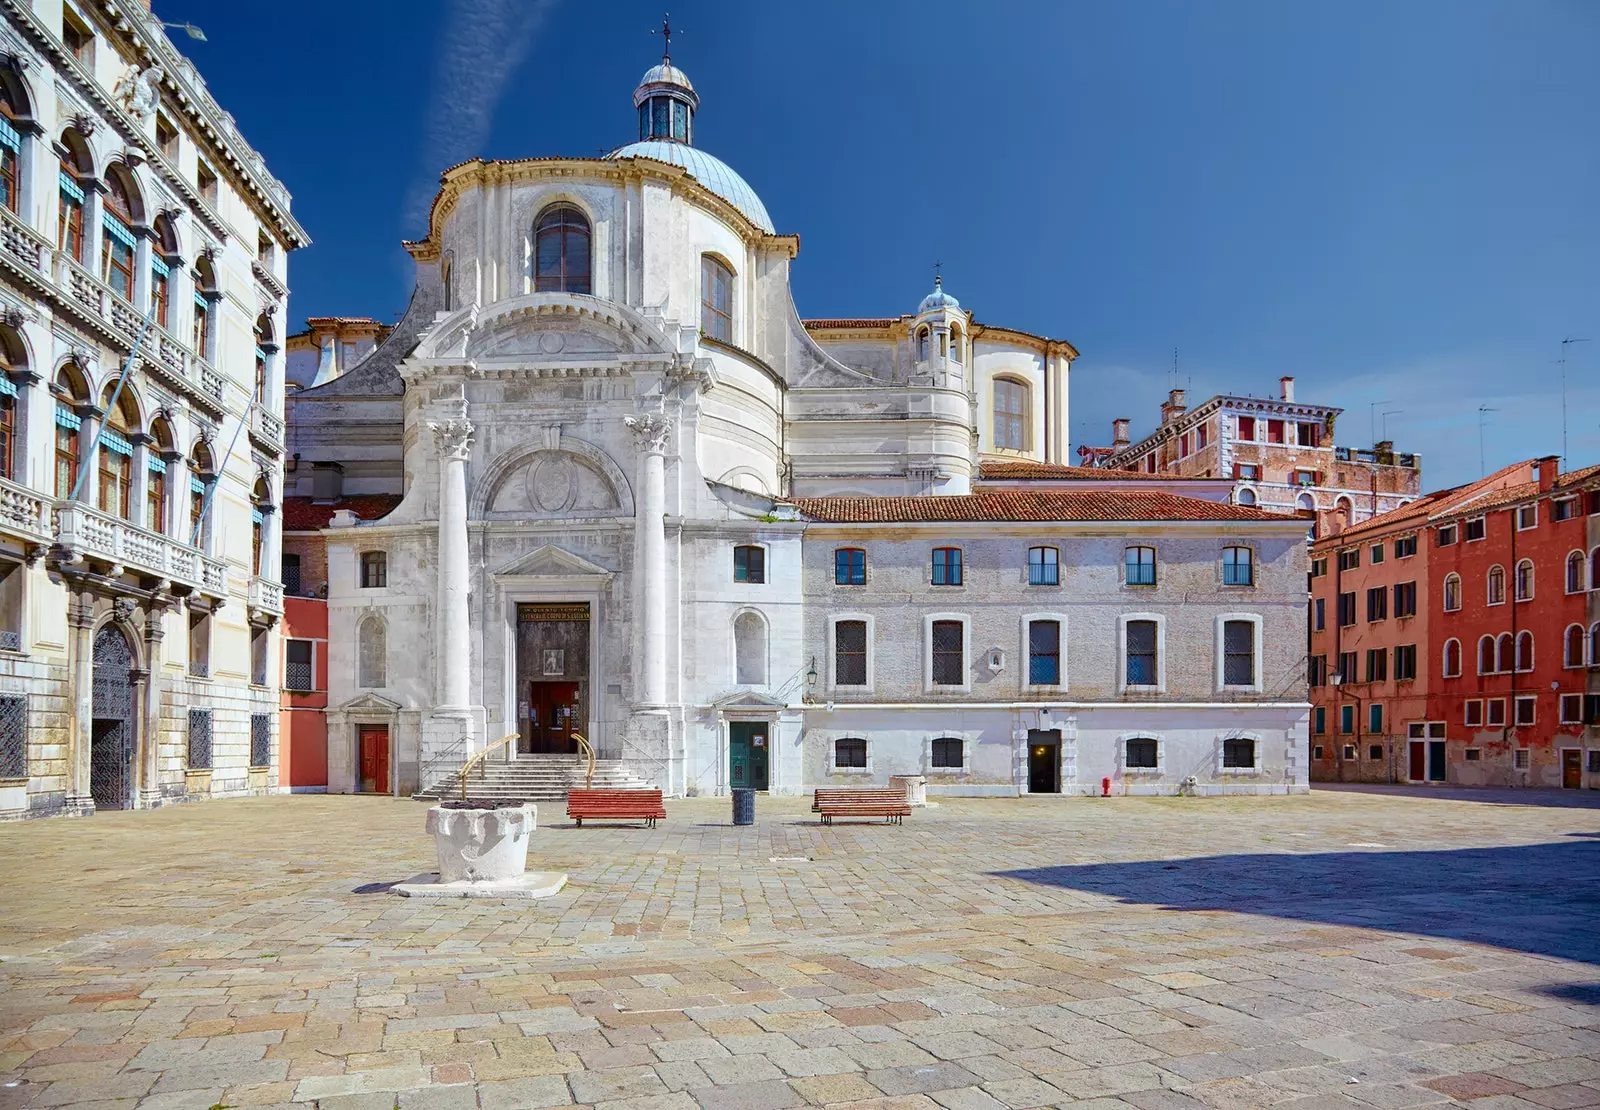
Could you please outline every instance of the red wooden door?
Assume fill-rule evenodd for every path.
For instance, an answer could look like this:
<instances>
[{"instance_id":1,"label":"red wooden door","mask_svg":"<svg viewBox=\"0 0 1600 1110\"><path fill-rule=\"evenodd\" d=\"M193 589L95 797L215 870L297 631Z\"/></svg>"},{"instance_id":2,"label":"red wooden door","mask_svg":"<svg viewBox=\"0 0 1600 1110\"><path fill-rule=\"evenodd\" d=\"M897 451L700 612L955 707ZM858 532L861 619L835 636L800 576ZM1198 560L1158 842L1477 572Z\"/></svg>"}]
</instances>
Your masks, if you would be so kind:
<instances>
[{"instance_id":1,"label":"red wooden door","mask_svg":"<svg viewBox=\"0 0 1600 1110\"><path fill-rule=\"evenodd\" d=\"M368 793L389 793L389 755L388 730L386 726L359 726L358 731L360 766L360 791Z\"/></svg>"},{"instance_id":2,"label":"red wooden door","mask_svg":"<svg viewBox=\"0 0 1600 1110\"><path fill-rule=\"evenodd\" d=\"M1562 788L1582 789L1582 768L1581 764L1582 754L1579 749L1563 749L1562 754Z\"/></svg>"},{"instance_id":3,"label":"red wooden door","mask_svg":"<svg viewBox=\"0 0 1600 1110\"><path fill-rule=\"evenodd\" d=\"M1425 742L1419 741L1411 741L1409 747L1409 780L1415 782L1421 782L1427 779L1427 767L1426 762L1427 746Z\"/></svg>"},{"instance_id":4,"label":"red wooden door","mask_svg":"<svg viewBox=\"0 0 1600 1110\"><path fill-rule=\"evenodd\" d=\"M576 745L570 735L575 731L582 731L583 726L574 714L579 694L578 684L573 682L531 682L529 689L530 718L528 722L529 745L523 750L539 754L571 754L576 752Z\"/></svg>"}]
</instances>

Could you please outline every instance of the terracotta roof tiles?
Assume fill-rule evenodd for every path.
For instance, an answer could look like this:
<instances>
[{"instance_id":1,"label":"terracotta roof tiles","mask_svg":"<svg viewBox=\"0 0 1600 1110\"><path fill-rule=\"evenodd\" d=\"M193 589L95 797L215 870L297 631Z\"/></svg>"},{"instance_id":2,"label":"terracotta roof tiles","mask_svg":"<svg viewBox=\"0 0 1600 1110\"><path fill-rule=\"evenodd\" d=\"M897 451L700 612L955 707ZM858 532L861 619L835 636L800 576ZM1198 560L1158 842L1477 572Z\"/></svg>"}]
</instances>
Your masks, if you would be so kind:
<instances>
[{"instance_id":1,"label":"terracotta roof tiles","mask_svg":"<svg viewBox=\"0 0 1600 1110\"><path fill-rule=\"evenodd\" d=\"M316 531L328 526L335 511L347 508L363 521L378 520L394 509L402 499L400 495L381 494L345 497L333 502L323 501L319 502L307 497L285 497L282 508L282 526L285 532Z\"/></svg>"},{"instance_id":2,"label":"terracotta roof tiles","mask_svg":"<svg viewBox=\"0 0 1600 1110\"><path fill-rule=\"evenodd\" d=\"M1155 474L1130 470L1079 466L1023 460L1006 460L980 463L980 480L1040 479L1103 481L1138 481L1165 482L1203 481L1208 479L1163 473Z\"/></svg>"}]
</instances>

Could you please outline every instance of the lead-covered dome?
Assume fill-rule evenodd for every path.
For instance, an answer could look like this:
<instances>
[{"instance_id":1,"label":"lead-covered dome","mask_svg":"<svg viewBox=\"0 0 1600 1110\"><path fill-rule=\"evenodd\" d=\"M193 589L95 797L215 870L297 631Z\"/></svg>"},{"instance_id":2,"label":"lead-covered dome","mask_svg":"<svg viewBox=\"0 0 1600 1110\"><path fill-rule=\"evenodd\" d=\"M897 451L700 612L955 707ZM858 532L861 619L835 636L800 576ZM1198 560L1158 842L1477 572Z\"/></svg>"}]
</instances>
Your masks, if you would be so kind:
<instances>
[{"instance_id":1,"label":"lead-covered dome","mask_svg":"<svg viewBox=\"0 0 1600 1110\"><path fill-rule=\"evenodd\" d=\"M681 167L687 171L702 185L731 204L766 234L775 234L775 228L764 205L756 193L740 175L720 159L684 142L654 139L648 139L621 147L605 156L612 160L634 157L644 157Z\"/></svg>"},{"instance_id":2,"label":"lead-covered dome","mask_svg":"<svg viewBox=\"0 0 1600 1110\"><path fill-rule=\"evenodd\" d=\"M934 290L922 300L917 311L918 315L938 310L947 310L960 309L959 301L943 290L942 277L936 277Z\"/></svg>"}]
</instances>

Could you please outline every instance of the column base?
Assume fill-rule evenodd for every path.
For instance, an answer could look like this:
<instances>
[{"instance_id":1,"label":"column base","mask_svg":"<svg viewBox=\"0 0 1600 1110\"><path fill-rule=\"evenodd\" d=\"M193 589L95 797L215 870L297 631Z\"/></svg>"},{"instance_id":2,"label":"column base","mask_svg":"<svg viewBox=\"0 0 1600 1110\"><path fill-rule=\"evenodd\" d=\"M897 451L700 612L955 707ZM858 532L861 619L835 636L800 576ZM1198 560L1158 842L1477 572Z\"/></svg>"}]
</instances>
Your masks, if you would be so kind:
<instances>
[{"instance_id":1,"label":"column base","mask_svg":"<svg viewBox=\"0 0 1600 1110\"><path fill-rule=\"evenodd\" d=\"M424 789L459 770L470 757L484 750L485 744L499 737L487 738L487 710L481 706L439 706L425 712L421 722L416 789Z\"/></svg>"}]
</instances>

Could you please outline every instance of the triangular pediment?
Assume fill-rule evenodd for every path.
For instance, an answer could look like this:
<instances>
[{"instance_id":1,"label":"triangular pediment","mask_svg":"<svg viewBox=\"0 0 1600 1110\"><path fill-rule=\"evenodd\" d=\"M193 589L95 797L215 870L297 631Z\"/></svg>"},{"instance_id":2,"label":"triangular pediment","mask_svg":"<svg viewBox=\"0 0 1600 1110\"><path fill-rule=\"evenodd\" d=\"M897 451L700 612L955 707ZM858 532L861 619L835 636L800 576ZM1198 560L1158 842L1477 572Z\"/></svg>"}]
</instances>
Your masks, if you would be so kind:
<instances>
[{"instance_id":1,"label":"triangular pediment","mask_svg":"<svg viewBox=\"0 0 1600 1110\"><path fill-rule=\"evenodd\" d=\"M712 701L711 706L719 711L770 711L783 709L787 703L762 692L751 690L745 690L730 693Z\"/></svg>"},{"instance_id":2,"label":"triangular pediment","mask_svg":"<svg viewBox=\"0 0 1600 1110\"><path fill-rule=\"evenodd\" d=\"M612 572L556 545L546 544L525 555L519 557L494 572L495 577L563 577L582 576L609 577Z\"/></svg>"},{"instance_id":3,"label":"triangular pediment","mask_svg":"<svg viewBox=\"0 0 1600 1110\"><path fill-rule=\"evenodd\" d=\"M401 704L370 692L352 699L337 706L330 707L330 711L359 712L364 711L385 713L398 711L402 708Z\"/></svg>"}]
</instances>

